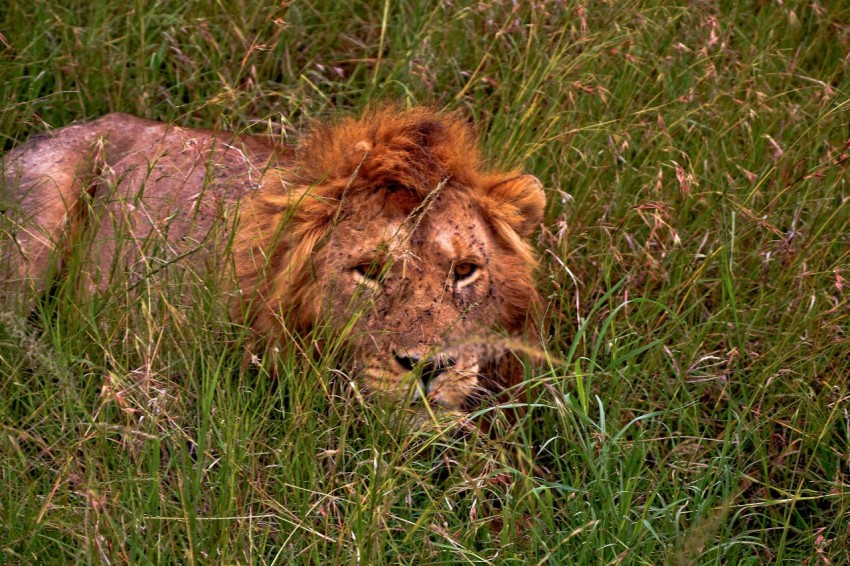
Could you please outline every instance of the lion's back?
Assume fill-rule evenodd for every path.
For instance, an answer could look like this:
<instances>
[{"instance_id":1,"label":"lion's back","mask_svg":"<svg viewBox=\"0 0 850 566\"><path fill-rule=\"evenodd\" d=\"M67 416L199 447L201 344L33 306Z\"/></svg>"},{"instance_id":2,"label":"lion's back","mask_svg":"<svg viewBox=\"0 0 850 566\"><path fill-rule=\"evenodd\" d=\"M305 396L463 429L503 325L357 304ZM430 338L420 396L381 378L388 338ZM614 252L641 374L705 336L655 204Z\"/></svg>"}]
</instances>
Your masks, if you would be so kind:
<instances>
[{"instance_id":1,"label":"lion's back","mask_svg":"<svg viewBox=\"0 0 850 566\"><path fill-rule=\"evenodd\" d=\"M267 138L174 126L116 112L86 123L74 124L47 135L33 137L4 156L0 199L4 206L4 230L12 236L4 247L1 277L8 281L24 281L43 289L52 258L82 245L89 247L81 255L86 263L83 268L92 285L104 287L116 265L136 279L170 262L208 262L218 251L219 233L227 233L232 224L234 203L261 188L264 170L287 159L287 151Z\"/></svg>"}]
</instances>

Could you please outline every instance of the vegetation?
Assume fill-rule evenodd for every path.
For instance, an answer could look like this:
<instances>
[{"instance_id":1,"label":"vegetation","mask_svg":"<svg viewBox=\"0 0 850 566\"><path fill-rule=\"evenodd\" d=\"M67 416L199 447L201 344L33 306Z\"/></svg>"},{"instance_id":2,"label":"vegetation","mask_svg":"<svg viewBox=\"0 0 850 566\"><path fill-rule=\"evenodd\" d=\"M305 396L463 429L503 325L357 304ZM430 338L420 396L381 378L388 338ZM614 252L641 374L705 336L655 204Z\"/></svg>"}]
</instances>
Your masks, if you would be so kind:
<instances>
[{"instance_id":1,"label":"vegetation","mask_svg":"<svg viewBox=\"0 0 850 566\"><path fill-rule=\"evenodd\" d=\"M82 293L71 272L29 313L33 297L9 297L0 318L0 563L427 563L720 564L794 562L823 565L850 562L850 192L848 188L850 4L844 2L673 2L335 1L9 0L0 4L0 143L3 149L71 122L117 110L180 124L274 133L292 142L310 119L355 112L383 97L462 110L478 126L488 156L538 175L550 193L547 220L538 239L548 362L528 369L532 403L521 423L502 426L497 439L436 425L413 431L376 406L358 401L332 359L315 359L308 338L249 355L244 329L229 321L216 283L162 275L131 286L119 277L102 295Z\"/></svg>"}]
</instances>

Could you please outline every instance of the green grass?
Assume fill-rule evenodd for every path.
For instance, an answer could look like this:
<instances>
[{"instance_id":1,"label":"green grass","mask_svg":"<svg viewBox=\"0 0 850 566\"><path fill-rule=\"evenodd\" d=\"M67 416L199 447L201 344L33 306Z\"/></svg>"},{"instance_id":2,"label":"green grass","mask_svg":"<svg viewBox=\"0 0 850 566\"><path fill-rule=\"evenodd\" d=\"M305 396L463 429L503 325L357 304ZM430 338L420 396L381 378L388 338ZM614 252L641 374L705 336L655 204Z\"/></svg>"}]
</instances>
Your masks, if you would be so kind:
<instances>
[{"instance_id":1,"label":"green grass","mask_svg":"<svg viewBox=\"0 0 850 566\"><path fill-rule=\"evenodd\" d=\"M26 297L15 297L0 315L0 563L351 563L756 564L778 562L837 564L850 562L850 335L850 190L848 184L850 2L716 3L616 2L327 2L116 2L9 0L0 6L0 145L7 150L30 136L114 110L189 125L278 132L291 140L309 119L355 112L383 97L462 110L479 126L487 155L537 175L549 191L546 224L534 241L542 259L539 280L545 299L545 346L553 363L529 369L533 402L526 418L495 441L473 434L409 431L390 414L351 396L333 361L301 354L310 336L244 367L247 336L229 321L215 284L166 271L130 292L119 276L104 296L85 296L70 277L26 320Z\"/></svg>"}]
</instances>

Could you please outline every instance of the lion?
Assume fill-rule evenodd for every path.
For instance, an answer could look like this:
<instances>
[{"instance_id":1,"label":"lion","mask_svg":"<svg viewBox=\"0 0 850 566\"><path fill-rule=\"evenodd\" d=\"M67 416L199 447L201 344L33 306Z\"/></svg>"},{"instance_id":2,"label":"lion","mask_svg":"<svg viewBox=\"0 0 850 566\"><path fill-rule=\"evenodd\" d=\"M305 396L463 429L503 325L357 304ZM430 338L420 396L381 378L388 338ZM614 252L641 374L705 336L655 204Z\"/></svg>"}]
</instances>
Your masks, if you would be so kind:
<instances>
[{"instance_id":1,"label":"lion","mask_svg":"<svg viewBox=\"0 0 850 566\"><path fill-rule=\"evenodd\" d=\"M187 128L116 113L33 138L5 154L1 200L5 221L0 286L9 294L25 288L44 293L60 273L71 249L87 241L82 272L92 292L106 288L118 269L129 274L130 283L154 276L165 267L202 270L219 254L227 253L234 270L232 315L236 322L245 321L259 339L271 344L296 334L306 335L320 326L343 338L351 352L351 371L361 389L385 399L422 401L447 411L468 411L522 383L525 373L509 343L527 341L536 336L535 313L540 302L534 279L536 261L529 239L543 217L546 196L540 182L532 175L488 167L482 159L473 129L456 113L385 106L352 118L316 125L293 147L266 136Z\"/></svg>"}]
</instances>

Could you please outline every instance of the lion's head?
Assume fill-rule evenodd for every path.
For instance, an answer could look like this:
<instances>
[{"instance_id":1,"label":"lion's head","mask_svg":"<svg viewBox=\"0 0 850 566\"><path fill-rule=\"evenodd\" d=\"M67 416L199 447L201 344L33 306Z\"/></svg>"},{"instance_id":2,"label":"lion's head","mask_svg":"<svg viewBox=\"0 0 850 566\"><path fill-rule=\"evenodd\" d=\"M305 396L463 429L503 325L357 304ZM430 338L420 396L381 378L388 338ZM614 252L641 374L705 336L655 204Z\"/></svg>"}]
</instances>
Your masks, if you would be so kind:
<instances>
[{"instance_id":1,"label":"lion's head","mask_svg":"<svg viewBox=\"0 0 850 566\"><path fill-rule=\"evenodd\" d=\"M430 401L449 410L472 408L486 393L499 392L519 382L522 378L499 336L527 337L533 333L533 307L539 302L532 274L536 264L526 239L542 220L545 198L540 184L534 176L486 170L479 156L472 130L456 115L420 109L405 111L385 107L357 120L351 119L315 129L301 145L293 168L269 171L264 178L265 189L242 209L235 259L241 292L247 302L253 328L260 336L277 337L327 324L336 335L344 334L352 350L359 381L366 389L393 398L426 394Z\"/></svg>"}]
</instances>

